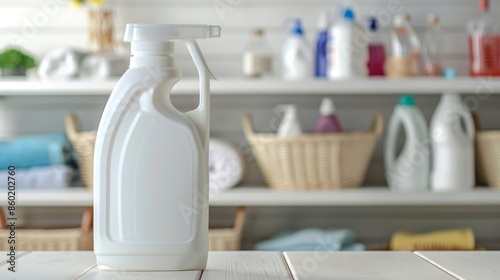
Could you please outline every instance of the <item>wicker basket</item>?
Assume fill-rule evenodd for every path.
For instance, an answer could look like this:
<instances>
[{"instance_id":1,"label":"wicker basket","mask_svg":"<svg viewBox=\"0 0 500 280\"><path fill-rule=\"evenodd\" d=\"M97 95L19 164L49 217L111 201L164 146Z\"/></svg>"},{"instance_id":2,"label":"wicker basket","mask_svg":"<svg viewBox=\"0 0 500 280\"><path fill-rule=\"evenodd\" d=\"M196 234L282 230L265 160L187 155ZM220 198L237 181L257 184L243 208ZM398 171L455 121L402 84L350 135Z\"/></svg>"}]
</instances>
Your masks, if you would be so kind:
<instances>
[{"instance_id":1,"label":"wicker basket","mask_svg":"<svg viewBox=\"0 0 500 280\"><path fill-rule=\"evenodd\" d=\"M485 181L488 186L496 188L500 188L500 131L476 131L476 155L479 174L479 177Z\"/></svg>"},{"instance_id":2,"label":"wicker basket","mask_svg":"<svg viewBox=\"0 0 500 280\"><path fill-rule=\"evenodd\" d=\"M78 158L79 170L80 178L84 185L90 188L94 187L93 186L93 166L94 148L96 136L96 132L94 131L82 132L80 121L78 119L74 114L68 114L65 119L66 132L76 152Z\"/></svg>"},{"instance_id":3,"label":"wicker basket","mask_svg":"<svg viewBox=\"0 0 500 280\"><path fill-rule=\"evenodd\" d=\"M83 216L81 228L61 229L16 229L16 250L21 251L63 251L86 250L92 250L93 246L92 229L92 208L88 207ZM7 227L7 222L1 208L0 209L0 251L9 251L11 246L8 242L10 231Z\"/></svg>"},{"instance_id":4,"label":"wicker basket","mask_svg":"<svg viewBox=\"0 0 500 280\"><path fill-rule=\"evenodd\" d=\"M245 134L252 147L265 180L271 188L282 190L297 190L355 188L360 186L363 180L376 144L377 137L383 132L383 117L381 113L377 113L371 130L366 132L347 132L332 134L306 134L291 138L279 138L274 134L257 134L253 132L251 120L249 115L245 115L243 119L243 126Z\"/></svg>"},{"instance_id":5,"label":"wicker basket","mask_svg":"<svg viewBox=\"0 0 500 280\"><path fill-rule=\"evenodd\" d=\"M224 251L239 250L241 241L242 230L244 225L246 213L246 207L239 207L236 213L235 220L233 228L215 229L209 229L209 247L210 251Z\"/></svg>"}]
</instances>

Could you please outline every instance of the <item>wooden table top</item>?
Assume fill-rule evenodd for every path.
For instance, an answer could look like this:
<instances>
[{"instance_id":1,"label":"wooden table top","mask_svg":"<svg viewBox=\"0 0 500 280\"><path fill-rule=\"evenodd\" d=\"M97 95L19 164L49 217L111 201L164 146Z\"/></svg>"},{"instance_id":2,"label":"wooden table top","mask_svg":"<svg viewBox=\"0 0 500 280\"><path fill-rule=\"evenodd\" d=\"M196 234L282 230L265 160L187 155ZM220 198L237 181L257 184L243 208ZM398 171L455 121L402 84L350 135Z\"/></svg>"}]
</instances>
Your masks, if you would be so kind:
<instances>
[{"instance_id":1,"label":"wooden table top","mask_svg":"<svg viewBox=\"0 0 500 280\"><path fill-rule=\"evenodd\" d=\"M500 279L500 251L470 252L384 252L380 251L368 252L264 252L254 251L210 252L207 269L203 271L187 271L171 272L167 271L145 272L132 271L128 272L99 271L96 267L94 254L90 251L77 251L75 252L16 252L15 272L9 271L9 266L7 252L0 252L0 279L27 280L74 280L130 280L135 279L152 280L156 279L189 280L213 280L278 279L288 280L357 279L420 279L437 279L441 280L452 279Z\"/></svg>"}]
</instances>

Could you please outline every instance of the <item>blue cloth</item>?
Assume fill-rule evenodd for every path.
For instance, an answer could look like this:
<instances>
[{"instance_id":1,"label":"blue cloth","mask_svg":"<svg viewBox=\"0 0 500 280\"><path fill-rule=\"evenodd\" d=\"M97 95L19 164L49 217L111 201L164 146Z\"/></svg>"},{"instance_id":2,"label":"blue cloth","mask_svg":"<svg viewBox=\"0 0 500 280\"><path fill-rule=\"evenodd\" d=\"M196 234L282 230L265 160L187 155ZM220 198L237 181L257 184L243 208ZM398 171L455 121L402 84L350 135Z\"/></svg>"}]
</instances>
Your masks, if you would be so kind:
<instances>
[{"instance_id":1,"label":"blue cloth","mask_svg":"<svg viewBox=\"0 0 500 280\"><path fill-rule=\"evenodd\" d=\"M71 146L65 134L66 133L53 133L53 134L30 136L18 138L11 141L0 141L0 170L5 170L10 166L14 166L18 169L24 169L41 166L58 165L63 165L70 160L71 152Z\"/></svg>"},{"instance_id":2,"label":"blue cloth","mask_svg":"<svg viewBox=\"0 0 500 280\"><path fill-rule=\"evenodd\" d=\"M295 232L284 232L268 240L257 243L255 247L256 250L269 251L361 251L365 250L365 246L360 243L355 243L355 235L351 230L345 229L335 229L325 230L312 228L310 229L305 229Z\"/></svg>"}]
</instances>

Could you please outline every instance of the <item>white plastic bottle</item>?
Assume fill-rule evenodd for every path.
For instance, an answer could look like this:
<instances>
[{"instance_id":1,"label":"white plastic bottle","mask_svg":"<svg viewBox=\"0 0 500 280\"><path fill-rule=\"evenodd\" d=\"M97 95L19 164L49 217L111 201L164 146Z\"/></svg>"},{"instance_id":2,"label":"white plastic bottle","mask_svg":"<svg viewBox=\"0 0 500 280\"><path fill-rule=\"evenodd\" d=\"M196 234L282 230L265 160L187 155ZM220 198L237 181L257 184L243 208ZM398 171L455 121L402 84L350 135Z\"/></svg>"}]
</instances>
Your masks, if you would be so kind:
<instances>
[{"instance_id":1,"label":"white plastic bottle","mask_svg":"<svg viewBox=\"0 0 500 280\"><path fill-rule=\"evenodd\" d=\"M368 73L367 66L368 56L366 40L362 40L363 36L364 27L356 22L354 11L350 8L346 8L342 18L336 21L330 29L330 35L332 39L329 44L328 59L328 77L331 79L341 79L359 77L366 77Z\"/></svg>"},{"instance_id":2,"label":"white plastic bottle","mask_svg":"<svg viewBox=\"0 0 500 280\"><path fill-rule=\"evenodd\" d=\"M295 19L294 24L289 36L283 45L282 54L282 66L283 78L287 80L300 80L312 78L313 74L312 51L305 37L300 19Z\"/></svg>"},{"instance_id":3,"label":"white plastic bottle","mask_svg":"<svg viewBox=\"0 0 500 280\"><path fill-rule=\"evenodd\" d=\"M195 38L220 37L220 26L194 25L127 24L124 40L131 43L130 67L116 85L106 105L98 128L94 160L94 249L99 269L116 270L188 270L205 268L208 254L208 145L210 106L209 91L210 81L213 77L206 64ZM176 66L174 54L175 44L174 39L184 40L198 70L200 81L200 103L197 109L186 113L179 112L170 102L170 90L182 77L182 70Z\"/></svg>"},{"instance_id":4,"label":"white plastic bottle","mask_svg":"<svg viewBox=\"0 0 500 280\"><path fill-rule=\"evenodd\" d=\"M295 137L301 135L302 131L300 123L298 119L296 106L292 104L288 104L286 105L278 105L277 108L284 113L284 115L277 132L278 137L283 138Z\"/></svg>"},{"instance_id":5,"label":"white plastic bottle","mask_svg":"<svg viewBox=\"0 0 500 280\"><path fill-rule=\"evenodd\" d=\"M389 186L392 190L403 191L423 191L428 190L430 167L430 146L427 127L425 120L421 112L415 105L413 97L408 95L403 95L395 109L389 123L384 153L386 176ZM400 153L396 156L398 136L401 128L405 129L406 141Z\"/></svg>"},{"instance_id":6,"label":"white plastic bottle","mask_svg":"<svg viewBox=\"0 0 500 280\"><path fill-rule=\"evenodd\" d=\"M475 128L471 113L463 103L459 94L449 92L443 94L440 102L434 113L431 123L431 133L433 153L433 169L431 177L431 189L434 191L455 191L472 190L475 184L474 145ZM453 69L446 69L446 78L454 78L456 74Z\"/></svg>"}]
</instances>

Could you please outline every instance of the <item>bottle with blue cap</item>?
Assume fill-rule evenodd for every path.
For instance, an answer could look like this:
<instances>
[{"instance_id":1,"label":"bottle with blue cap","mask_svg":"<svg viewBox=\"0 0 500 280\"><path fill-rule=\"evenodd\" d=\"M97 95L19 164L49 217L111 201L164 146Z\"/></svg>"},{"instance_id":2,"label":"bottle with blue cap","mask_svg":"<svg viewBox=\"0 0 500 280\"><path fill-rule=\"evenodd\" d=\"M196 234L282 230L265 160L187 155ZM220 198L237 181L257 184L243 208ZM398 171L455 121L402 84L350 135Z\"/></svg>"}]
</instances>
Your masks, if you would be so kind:
<instances>
[{"instance_id":1,"label":"bottle with blue cap","mask_svg":"<svg viewBox=\"0 0 500 280\"><path fill-rule=\"evenodd\" d=\"M312 69L313 65L312 60L312 51L305 37L303 27L300 19L297 18L292 21L292 27L289 35L283 46L282 53L282 66L283 78L287 80L300 80L312 78Z\"/></svg>"},{"instance_id":2,"label":"bottle with blue cap","mask_svg":"<svg viewBox=\"0 0 500 280\"><path fill-rule=\"evenodd\" d=\"M108 270L200 270L206 267L208 252L208 143L210 116L210 80L214 78L207 65L195 39L220 37L220 27L203 25L131 24L127 24L124 41L131 42L130 67L115 86L106 105L99 124L95 146L94 165L94 248L98 268ZM176 65L174 40L180 40L185 43L199 73L200 101L197 108L184 114L171 104L170 95L175 84L182 79L182 70Z\"/></svg>"},{"instance_id":3,"label":"bottle with blue cap","mask_svg":"<svg viewBox=\"0 0 500 280\"><path fill-rule=\"evenodd\" d=\"M444 92L435 111L431 122L432 156L432 162L433 168L431 176L431 189L434 191L463 191L472 190L475 184L474 144L475 132L475 127L471 113L462 101L460 94L453 92ZM445 70L445 78L450 80L450 84L456 76L456 70L449 68Z\"/></svg>"},{"instance_id":4,"label":"bottle with blue cap","mask_svg":"<svg viewBox=\"0 0 500 280\"><path fill-rule=\"evenodd\" d=\"M379 21L374 17L369 18L368 34L370 41L368 47L368 64L369 76L385 76L385 67L386 53L385 46L379 35Z\"/></svg>"},{"instance_id":5,"label":"bottle with blue cap","mask_svg":"<svg viewBox=\"0 0 500 280\"><path fill-rule=\"evenodd\" d=\"M335 22L335 23L329 30L331 40L328 45L329 50L328 63L328 77L331 79L342 79L360 77L366 77L368 72L367 65L368 56L367 51L367 42L359 39L365 37L364 31L364 27L357 22L354 10L350 6L344 9L343 17Z\"/></svg>"},{"instance_id":6,"label":"bottle with blue cap","mask_svg":"<svg viewBox=\"0 0 500 280\"><path fill-rule=\"evenodd\" d=\"M430 167L430 146L427 125L424 116L416 105L413 96L409 95L402 95L391 117L388 127L384 151L384 155L386 178L390 188L396 191L428 191ZM399 137L402 128L405 135L405 140L401 151L397 155Z\"/></svg>"}]
</instances>

